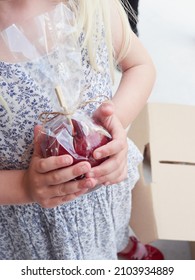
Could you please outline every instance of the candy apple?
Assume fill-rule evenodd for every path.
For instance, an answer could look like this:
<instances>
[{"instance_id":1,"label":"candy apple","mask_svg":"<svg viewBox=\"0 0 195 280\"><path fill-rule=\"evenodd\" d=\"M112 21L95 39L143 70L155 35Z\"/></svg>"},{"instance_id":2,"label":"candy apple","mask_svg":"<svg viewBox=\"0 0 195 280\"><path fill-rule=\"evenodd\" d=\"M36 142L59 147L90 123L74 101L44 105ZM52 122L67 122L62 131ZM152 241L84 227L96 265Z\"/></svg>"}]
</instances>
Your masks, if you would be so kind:
<instances>
[{"instance_id":1,"label":"candy apple","mask_svg":"<svg viewBox=\"0 0 195 280\"><path fill-rule=\"evenodd\" d=\"M42 148L44 156L46 157L54 155L59 155L68 154L73 157L73 164L77 163L81 161L88 161L92 167L96 166L103 162L106 158L97 160L93 157L93 153L95 149L107 143L111 140L110 134L102 127L94 123L92 119L88 117L81 114L76 116L69 119L67 117L59 115L57 118L47 123L45 128L44 135L44 139L42 143Z\"/></svg>"}]
</instances>

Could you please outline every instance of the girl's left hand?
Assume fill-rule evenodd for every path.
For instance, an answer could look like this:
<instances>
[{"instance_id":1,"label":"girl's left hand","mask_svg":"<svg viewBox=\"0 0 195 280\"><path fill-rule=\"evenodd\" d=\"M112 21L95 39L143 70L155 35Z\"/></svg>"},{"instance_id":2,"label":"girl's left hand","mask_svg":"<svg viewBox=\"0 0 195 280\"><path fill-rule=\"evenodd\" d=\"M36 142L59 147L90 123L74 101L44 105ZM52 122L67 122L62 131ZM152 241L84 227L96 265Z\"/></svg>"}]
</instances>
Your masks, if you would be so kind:
<instances>
[{"instance_id":1,"label":"girl's left hand","mask_svg":"<svg viewBox=\"0 0 195 280\"><path fill-rule=\"evenodd\" d=\"M106 184L106 185L110 184L119 183L127 177L127 152L128 148L127 139L127 134L120 121L117 117L114 110L114 105L112 101L108 101L103 103L95 112L93 118L99 123L110 133L112 137L112 141L103 146L96 149L93 155L95 159L110 157L98 166L92 168L90 172L85 175L89 178L94 178L96 181L96 185L102 184Z\"/></svg>"}]
</instances>

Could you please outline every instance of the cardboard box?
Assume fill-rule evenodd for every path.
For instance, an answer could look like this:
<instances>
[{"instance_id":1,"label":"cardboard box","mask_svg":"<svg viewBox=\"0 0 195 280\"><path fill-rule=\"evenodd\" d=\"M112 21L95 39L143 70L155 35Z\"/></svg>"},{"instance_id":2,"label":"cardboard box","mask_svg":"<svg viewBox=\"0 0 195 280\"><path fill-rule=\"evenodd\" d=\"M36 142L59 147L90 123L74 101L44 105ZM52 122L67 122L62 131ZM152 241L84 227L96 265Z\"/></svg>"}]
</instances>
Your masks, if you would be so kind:
<instances>
[{"instance_id":1,"label":"cardboard box","mask_svg":"<svg viewBox=\"0 0 195 280\"><path fill-rule=\"evenodd\" d=\"M131 126L128 135L135 143L143 154L147 144L149 144L150 150L150 156L151 178L149 184L144 173L146 169L143 168L144 162L140 166L140 179L133 191L132 214L130 225L137 236L144 244L158 239L195 241L195 106L171 104L148 103Z\"/></svg>"}]
</instances>

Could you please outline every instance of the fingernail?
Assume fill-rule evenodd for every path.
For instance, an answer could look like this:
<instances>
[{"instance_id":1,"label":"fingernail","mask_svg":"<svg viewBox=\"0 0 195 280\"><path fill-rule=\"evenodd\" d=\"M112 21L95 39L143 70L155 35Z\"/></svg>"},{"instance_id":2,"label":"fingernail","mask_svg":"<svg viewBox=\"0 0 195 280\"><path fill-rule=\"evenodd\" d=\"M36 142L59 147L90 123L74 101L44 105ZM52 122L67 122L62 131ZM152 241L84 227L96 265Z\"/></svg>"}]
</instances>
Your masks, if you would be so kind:
<instances>
[{"instance_id":1,"label":"fingernail","mask_svg":"<svg viewBox=\"0 0 195 280\"><path fill-rule=\"evenodd\" d=\"M87 189L92 187L93 185L91 181L92 180L86 180L84 181L83 181L79 188L82 189L82 190L87 188Z\"/></svg>"},{"instance_id":2,"label":"fingernail","mask_svg":"<svg viewBox=\"0 0 195 280\"><path fill-rule=\"evenodd\" d=\"M71 159L69 157L65 156L64 158L63 156L63 160L66 165L70 165L71 163Z\"/></svg>"},{"instance_id":3,"label":"fingernail","mask_svg":"<svg viewBox=\"0 0 195 280\"><path fill-rule=\"evenodd\" d=\"M86 175L89 175L86 177L94 178L95 175L94 172L90 172Z\"/></svg>"},{"instance_id":4,"label":"fingernail","mask_svg":"<svg viewBox=\"0 0 195 280\"><path fill-rule=\"evenodd\" d=\"M93 186L92 182L89 180L88 179L85 183L84 187L87 188L92 188Z\"/></svg>"},{"instance_id":5,"label":"fingernail","mask_svg":"<svg viewBox=\"0 0 195 280\"><path fill-rule=\"evenodd\" d=\"M84 174L88 172L89 170L89 166L88 166L84 164L85 165L80 166L80 170L81 174Z\"/></svg>"},{"instance_id":6,"label":"fingernail","mask_svg":"<svg viewBox=\"0 0 195 280\"><path fill-rule=\"evenodd\" d=\"M102 155L100 152L96 152L95 154L95 158L98 159L99 159L103 156Z\"/></svg>"}]
</instances>

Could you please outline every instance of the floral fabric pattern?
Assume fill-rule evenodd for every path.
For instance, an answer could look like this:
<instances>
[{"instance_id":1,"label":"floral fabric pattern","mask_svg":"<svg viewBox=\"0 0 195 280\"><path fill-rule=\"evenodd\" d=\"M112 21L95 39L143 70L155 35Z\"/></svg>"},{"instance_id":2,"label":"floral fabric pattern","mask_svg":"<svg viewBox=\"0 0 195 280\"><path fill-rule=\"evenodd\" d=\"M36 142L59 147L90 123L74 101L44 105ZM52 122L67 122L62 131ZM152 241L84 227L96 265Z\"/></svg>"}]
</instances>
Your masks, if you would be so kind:
<instances>
[{"instance_id":1,"label":"floral fabric pattern","mask_svg":"<svg viewBox=\"0 0 195 280\"><path fill-rule=\"evenodd\" d=\"M12 259L16 260L27 259L117 259L117 251L123 250L128 241L128 227L131 209L131 190L138 178L137 166L141 160L141 155L133 143L129 140L128 165L128 178L121 183L108 186L102 186L98 189L82 196L75 200L52 209L45 209L35 203L27 205L12 205L0 206L0 259ZM11 116L1 104L0 107L0 170L19 169L27 169L31 157L34 125L40 122L38 116L45 111L52 111L58 106L53 87L53 82L50 78L53 72L51 61L59 60L56 53L51 55L51 57L45 56L32 62L14 63L0 62L0 93L8 105L11 111ZM82 66L84 74L83 84L87 89L83 96L83 100L96 99L103 102L102 92L110 99L112 95L112 86L108 63L106 47L103 43L97 58L101 71L97 72L91 68L86 50L82 49ZM100 104L96 102L87 104L84 109L90 116Z\"/></svg>"}]
</instances>

